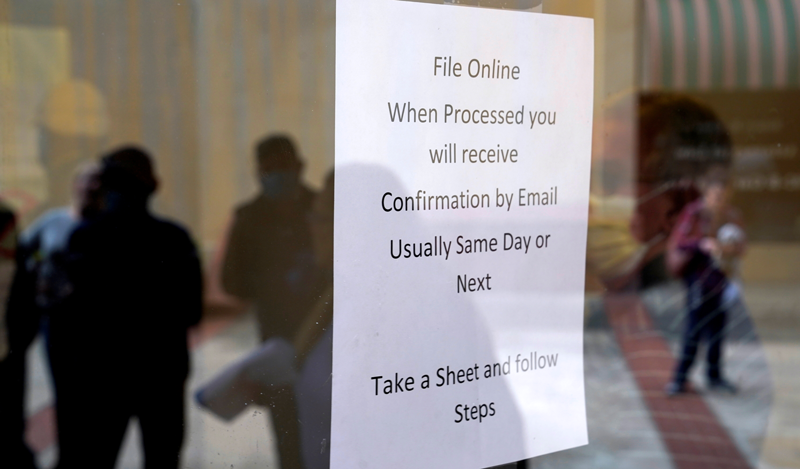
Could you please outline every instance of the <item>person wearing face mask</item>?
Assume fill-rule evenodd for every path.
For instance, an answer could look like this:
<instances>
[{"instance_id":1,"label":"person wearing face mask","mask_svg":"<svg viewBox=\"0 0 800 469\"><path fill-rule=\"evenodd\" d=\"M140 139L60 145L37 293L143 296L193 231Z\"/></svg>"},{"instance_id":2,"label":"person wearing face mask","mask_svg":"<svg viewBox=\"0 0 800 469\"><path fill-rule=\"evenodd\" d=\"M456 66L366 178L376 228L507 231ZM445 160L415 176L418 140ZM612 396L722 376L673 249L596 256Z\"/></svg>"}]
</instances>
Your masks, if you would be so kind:
<instances>
[{"instance_id":1,"label":"person wearing face mask","mask_svg":"<svg viewBox=\"0 0 800 469\"><path fill-rule=\"evenodd\" d=\"M256 315L261 340L266 341L271 338L291 340L302 323L306 313L322 292L324 282L314 259L311 236L307 220L315 194L299 180L303 166L292 141L287 135L270 135L258 143L255 150L261 191L254 199L237 208L227 242L222 269L222 287L228 293L253 305ZM301 466L295 400L290 386L275 393L270 408L275 431L277 435L281 467L289 469Z\"/></svg>"},{"instance_id":2,"label":"person wearing face mask","mask_svg":"<svg viewBox=\"0 0 800 469\"><path fill-rule=\"evenodd\" d=\"M237 208L226 248L222 270L222 284L225 292L254 305L262 341L274 336L288 338L293 336L302 319L298 312L306 311L313 301L314 287L317 283L310 233L306 220L315 194L299 181L303 165L290 138L285 135L272 135L255 145L261 191L254 199Z\"/></svg>"},{"instance_id":3,"label":"person wearing face mask","mask_svg":"<svg viewBox=\"0 0 800 469\"><path fill-rule=\"evenodd\" d=\"M325 187L315 197L307 217L319 288L316 300L309 310L294 312L303 318L293 337L272 337L245 358L230 366L201 387L195 395L199 404L222 419L230 422L255 403L270 409L278 438L278 449L282 469L301 468L308 469L326 467L328 458L326 441L330 439L330 400L331 346L333 251L333 173L326 178ZM303 383L299 389L295 386L298 379ZM313 357L307 366L307 357ZM296 414L289 412L296 407Z\"/></svg>"}]
</instances>

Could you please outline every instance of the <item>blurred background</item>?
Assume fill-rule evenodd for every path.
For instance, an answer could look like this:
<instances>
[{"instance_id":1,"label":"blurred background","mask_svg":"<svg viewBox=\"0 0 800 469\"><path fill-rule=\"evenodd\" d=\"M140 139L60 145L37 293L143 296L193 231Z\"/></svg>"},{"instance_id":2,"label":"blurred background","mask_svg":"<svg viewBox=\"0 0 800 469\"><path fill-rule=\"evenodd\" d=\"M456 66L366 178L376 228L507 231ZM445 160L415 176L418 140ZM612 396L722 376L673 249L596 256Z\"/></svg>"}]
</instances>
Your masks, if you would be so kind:
<instances>
[{"instance_id":1,"label":"blurred background","mask_svg":"<svg viewBox=\"0 0 800 469\"><path fill-rule=\"evenodd\" d=\"M800 220L800 0L477 0L448 3L594 18L595 24L595 111L586 292L586 384L590 446L529 461L529 467L721 467L800 468ZM327 0L0 0L0 203L15 213L20 232L49 209L70 204L73 177L81 166L111 148L134 142L152 151L161 186L152 203L153 211L185 225L200 251L206 283L203 321L190 331L192 372L187 389L187 426L181 467L277 467L277 447L266 406L257 406L227 422L202 409L192 397L197 388L258 347L260 338L253 308L225 293L220 274L235 207L260 194L254 145L266 135L280 132L292 136L303 165L301 179L312 190L321 190L334 158L334 82L335 2ZM659 105L685 99L712 113L717 119L693 122L683 108L674 109L674 122L722 125L733 146L723 159L731 174L732 205L740 211L748 249L741 262L741 320L732 325L724 351L728 376L740 390L733 396L698 393L681 400L664 399L663 390L678 355L685 316L685 287L665 268L666 241L682 208L699 196L693 181L716 153L683 148L665 149L666 121ZM58 457L53 394L43 346L39 338L27 353L26 438L41 467L52 467ZM131 423L117 467L141 467L139 428ZM6 254L0 287L6 287L13 268Z\"/></svg>"}]
</instances>

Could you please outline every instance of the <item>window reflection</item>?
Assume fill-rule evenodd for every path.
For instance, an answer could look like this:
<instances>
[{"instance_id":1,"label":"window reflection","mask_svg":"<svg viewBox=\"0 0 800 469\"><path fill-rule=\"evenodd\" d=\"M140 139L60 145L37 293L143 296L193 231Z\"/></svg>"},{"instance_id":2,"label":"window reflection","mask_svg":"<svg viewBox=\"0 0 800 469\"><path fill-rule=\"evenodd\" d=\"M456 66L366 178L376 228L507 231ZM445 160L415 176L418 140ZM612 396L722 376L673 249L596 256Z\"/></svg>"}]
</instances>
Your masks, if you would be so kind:
<instances>
[{"instance_id":1,"label":"window reflection","mask_svg":"<svg viewBox=\"0 0 800 469\"><path fill-rule=\"evenodd\" d=\"M10 0L0 3L0 307L0 456L3 467L55 467L78 454L95 456L99 467L138 467L156 462L185 467L248 466L325 467L328 447L331 302L335 2L250 0L163 2L155 0L86 1ZM791 467L798 464L797 409L800 326L797 317L800 235L798 110L800 76L799 1L648 0L636 4L611 0L430 2L594 17L595 21L595 124L587 265L585 369L590 445L528 462L529 467L694 467ZM150 212L183 228L158 232L125 191L158 180ZM110 163L120 151L147 155L153 166Z\"/></svg>"}]
</instances>

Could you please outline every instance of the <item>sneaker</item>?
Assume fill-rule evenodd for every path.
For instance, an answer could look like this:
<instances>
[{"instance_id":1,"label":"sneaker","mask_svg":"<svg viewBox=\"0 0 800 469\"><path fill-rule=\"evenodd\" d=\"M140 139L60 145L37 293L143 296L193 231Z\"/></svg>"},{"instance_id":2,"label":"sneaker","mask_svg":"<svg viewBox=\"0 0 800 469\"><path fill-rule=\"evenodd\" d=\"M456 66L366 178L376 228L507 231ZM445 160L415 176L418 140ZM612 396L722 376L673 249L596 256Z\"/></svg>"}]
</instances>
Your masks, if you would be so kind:
<instances>
[{"instance_id":1,"label":"sneaker","mask_svg":"<svg viewBox=\"0 0 800 469\"><path fill-rule=\"evenodd\" d=\"M733 384L723 378L719 379L709 381L707 386L710 391L725 393L732 395L738 393L738 388Z\"/></svg>"},{"instance_id":2,"label":"sneaker","mask_svg":"<svg viewBox=\"0 0 800 469\"><path fill-rule=\"evenodd\" d=\"M686 393L688 391L685 383L681 383L673 381L669 383L665 388L665 392L667 396L672 397L677 395Z\"/></svg>"}]
</instances>

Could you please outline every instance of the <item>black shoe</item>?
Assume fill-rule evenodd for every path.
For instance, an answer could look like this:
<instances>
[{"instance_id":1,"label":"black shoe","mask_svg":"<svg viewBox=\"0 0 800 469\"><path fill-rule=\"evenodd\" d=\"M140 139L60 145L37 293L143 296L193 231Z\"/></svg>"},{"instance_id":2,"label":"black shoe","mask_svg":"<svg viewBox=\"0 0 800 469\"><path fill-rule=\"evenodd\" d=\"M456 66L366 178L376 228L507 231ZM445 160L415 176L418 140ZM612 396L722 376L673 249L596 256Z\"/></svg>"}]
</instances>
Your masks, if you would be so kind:
<instances>
[{"instance_id":1,"label":"black shoe","mask_svg":"<svg viewBox=\"0 0 800 469\"><path fill-rule=\"evenodd\" d=\"M677 395L686 393L688 391L685 383L681 383L672 381L665 388L665 392L667 396L672 397Z\"/></svg>"},{"instance_id":2,"label":"black shoe","mask_svg":"<svg viewBox=\"0 0 800 469\"><path fill-rule=\"evenodd\" d=\"M710 391L725 393L732 395L738 393L738 388L733 384L723 378L719 378L721 379L710 380L707 386Z\"/></svg>"}]
</instances>

